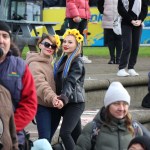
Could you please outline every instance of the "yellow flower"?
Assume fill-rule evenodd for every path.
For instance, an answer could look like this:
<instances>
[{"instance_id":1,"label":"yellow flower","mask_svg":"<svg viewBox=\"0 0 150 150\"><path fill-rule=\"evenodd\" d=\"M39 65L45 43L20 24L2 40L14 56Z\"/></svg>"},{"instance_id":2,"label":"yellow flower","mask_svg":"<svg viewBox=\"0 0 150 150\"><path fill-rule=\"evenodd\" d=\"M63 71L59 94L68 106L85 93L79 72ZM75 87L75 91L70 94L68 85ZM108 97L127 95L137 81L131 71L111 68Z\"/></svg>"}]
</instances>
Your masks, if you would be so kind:
<instances>
[{"instance_id":1,"label":"yellow flower","mask_svg":"<svg viewBox=\"0 0 150 150\"><path fill-rule=\"evenodd\" d=\"M70 29L66 30L66 31L63 36L63 40L66 36L70 35L74 35L78 43L82 42L83 41L83 37L77 29Z\"/></svg>"},{"instance_id":2,"label":"yellow flower","mask_svg":"<svg viewBox=\"0 0 150 150\"><path fill-rule=\"evenodd\" d=\"M80 34L77 38L77 40L79 43L83 41L83 36L81 35Z\"/></svg>"},{"instance_id":3,"label":"yellow flower","mask_svg":"<svg viewBox=\"0 0 150 150\"><path fill-rule=\"evenodd\" d=\"M56 34L54 36L55 38L57 47L59 47L61 43L59 36Z\"/></svg>"},{"instance_id":4,"label":"yellow flower","mask_svg":"<svg viewBox=\"0 0 150 150\"><path fill-rule=\"evenodd\" d=\"M78 30L76 29L72 29L72 34L77 35L79 35L80 34Z\"/></svg>"}]
</instances>

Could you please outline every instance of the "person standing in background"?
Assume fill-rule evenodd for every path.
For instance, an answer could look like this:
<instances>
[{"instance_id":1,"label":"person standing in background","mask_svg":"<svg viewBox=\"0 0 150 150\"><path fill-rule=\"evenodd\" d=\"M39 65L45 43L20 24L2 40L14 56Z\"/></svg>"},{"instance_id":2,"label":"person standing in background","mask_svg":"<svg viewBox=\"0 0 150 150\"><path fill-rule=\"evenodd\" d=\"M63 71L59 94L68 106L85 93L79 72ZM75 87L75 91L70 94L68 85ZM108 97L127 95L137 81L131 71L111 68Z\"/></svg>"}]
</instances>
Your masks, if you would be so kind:
<instances>
[{"instance_id":1,"label":"person standing in background","mask_svg":"<svg viewBox=\"0 0 150 150\"><path fill-rule=\"evenodd\" d=\"M120 58L122 47L121 26L119 29L119 25L121 20L119 16L117 8L118 2L118 0L111 0L113 1L107 0L98 0L97 2L97 6L99 11L102 15L102 26L104 29L104 34L109 51L110 55L110 59L108 63L109 64L119 64L120 62ZM115 51L116 49L116 53L115 55ZM117 27L117 31L116 29Z\"/></svg>"},{"instance_id":2,"label":"person standing in background","mask_svg":"<svg viewBox=\"0 0 150 150\"><path fill-rule=\"evenodd\" d=\"M74 28L79 30L81 35L83 35L83 32L85 28L86 30L88 23L89 18L90 20L90 11L89 0L66 0L66 17L68 21L69 25L70 30L71 29L75 29ZM92 61L87 58L89 57L84 56L83 53L83 45L82 47L81 56L85 64L86 63L91 63Z\"/></svg>"},{"instance_id":3,"label":"person standing in background","mask_svg":"<svg viewBox=\"0 0 150 150\"><path fill-rule=\"evenodd\" d=\"M135 71L134 67L137 61L137 58L140 44L140 40L142 32L142 23L146 17L148 12L148 0L118 0L118 11L120 15L122 18L121 27L122 31L123 47L119 67L119 71L117 72L117 76L123 77L128 76L137 76L140 74ZM125 69L127 66L128 72Z\"/></svg>"}]
</instances>

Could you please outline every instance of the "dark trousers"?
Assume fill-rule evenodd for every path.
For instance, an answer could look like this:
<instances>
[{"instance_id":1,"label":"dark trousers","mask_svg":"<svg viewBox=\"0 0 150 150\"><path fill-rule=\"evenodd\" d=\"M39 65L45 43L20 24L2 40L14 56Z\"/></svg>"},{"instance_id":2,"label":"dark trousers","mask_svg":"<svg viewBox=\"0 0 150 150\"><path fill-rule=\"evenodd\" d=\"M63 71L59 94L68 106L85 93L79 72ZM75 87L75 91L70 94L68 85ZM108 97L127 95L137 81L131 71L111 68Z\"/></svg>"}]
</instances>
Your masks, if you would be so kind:
<instances>
[{"instance_id":1,"label":"dark trousers","mask_svg":"<svg viewBox=\"0 0 150 150\"><path fill-rule=\"evenodd\" d=\"M123 48L120 61L119 68L119 69L123 69L127 67L128 64L128 69L134 69L135 64L136 64L139 48L142 31L142 27L141 26L139 27L134 27L126 25L122 25L122 36L123 44Z\"/></svg>"},{"instance_id":2,"label":"dark trousers","mask_svg":"<svg viewBox=\"0 0 150 150\"><path fill-rule=\"evenodd\" d=\"M70 29L74 29L74 28L79 30L82 35L83 35L84 28L85 30L87 26L87 19L82 19L81 22L78 23L74 22L72 18L68 18L69 27Z\"/></svg>"},{"instance_id":3,"label":"dark trousers","mask_svg":"<svg viewBox=\"0 0 150 150\"><path fill-rule=\"evenodd\" d=\"M68 18L69 27L70 29L74 29L74 28L79 30L79 32L83 35L84 28L85 30L87 26L87 19L82 19L81 22L78 23L74 22L72 18ZM82 57L83 55L83 48L82 46L81 55Z\"/></svg>"},{"instance_id":4,"label":"dark trousers","mask_svg":"<svg viewBox=\"0 0 150 150\"><path fill-rule=\"evenodd\" d=\"M122 47L122 36L120 35L115 34L113 30L114 29L104 29L105 36L106 42L106 43L108 46L110 55L110 59L113 60L116 58L117 61L121 59L120 58ZM115 55L115 51L116 49L116 53Z\"/></svg>"},{"instance_id":5,"label":"dark trousers","mask_svg":"<svg viewBox=\"0 0 150 150\"><path fill-rule=\"evenodd\" d=\"M75 146L76 142L78 138L81 133L81 120L80 118L83 112L85 107L85 103L70 103L65 106L65 107L60 110L59 109L56 115L55 113L55 124L59 124L59 122L62 115L63 117L63 118L60 130L60 136L62 140L66 150L73 150Z\"/></svg>"},{"instance_id":6,"label":"dark trousers","mask_svg":"<svg viewBox=\"0 0 150 150\"><path fill-rule=\"evenodd\" d=\"M38 108L36 116L37 127L39 139L43 139L44 138L48 140L50 143L51 141L51 140L57 128L57 124L54 123L56 122L52 119L54 119L53 114L56 114L57 110L53 108L47 107L41 106L43 105L38 105Z\"/></svg>"}]
</instances>

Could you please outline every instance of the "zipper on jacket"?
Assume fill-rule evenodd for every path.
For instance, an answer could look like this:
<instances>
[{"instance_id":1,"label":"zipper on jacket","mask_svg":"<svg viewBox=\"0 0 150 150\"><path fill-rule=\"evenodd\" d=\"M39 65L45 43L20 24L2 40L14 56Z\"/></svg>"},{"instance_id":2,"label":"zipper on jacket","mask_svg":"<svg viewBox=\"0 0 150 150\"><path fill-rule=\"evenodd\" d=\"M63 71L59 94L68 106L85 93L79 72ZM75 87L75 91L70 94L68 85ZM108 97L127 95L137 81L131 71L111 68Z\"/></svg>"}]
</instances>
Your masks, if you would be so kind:
<instances>
[{"instance_id":1,"label":"zipper on jacket","mask_svg":"<svg viewBox=\"0 0 150 150\"><path fill-rule=\"evenodd\" d=\"M119 128L117 132L118 132L118 150L121 150L120 143L120 135Z\"/></svg>"}]
</instances>

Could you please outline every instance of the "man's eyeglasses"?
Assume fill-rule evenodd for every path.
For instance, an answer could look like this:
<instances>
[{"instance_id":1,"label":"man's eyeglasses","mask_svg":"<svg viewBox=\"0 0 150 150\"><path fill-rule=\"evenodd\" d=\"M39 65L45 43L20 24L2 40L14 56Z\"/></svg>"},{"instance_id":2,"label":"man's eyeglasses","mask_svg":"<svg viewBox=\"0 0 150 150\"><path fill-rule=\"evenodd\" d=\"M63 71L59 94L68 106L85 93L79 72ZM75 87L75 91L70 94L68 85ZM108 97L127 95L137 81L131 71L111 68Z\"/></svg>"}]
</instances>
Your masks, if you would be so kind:
<instances>
[{"instance_id":1,"label":"man's eyeglasses","mask_svg":"<svg viewBox=\"0 0 150 150\"><path fill-rule=\"evenodd\" d=\"M40 44L42 44L47 48L51 48L55 50L56 50L57 46L55 45L53 45L47 42L43 42Z\"/></svg>"}]
</instances>

